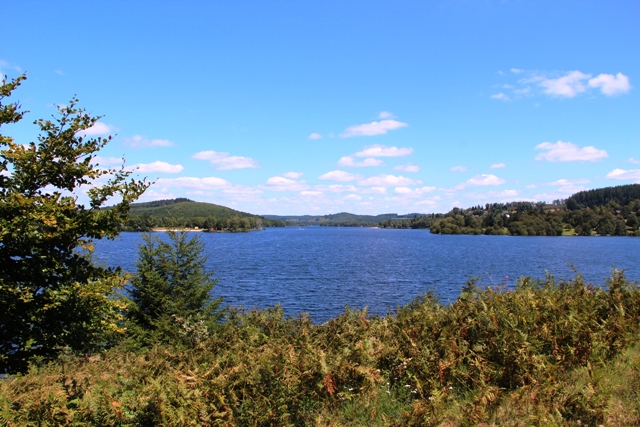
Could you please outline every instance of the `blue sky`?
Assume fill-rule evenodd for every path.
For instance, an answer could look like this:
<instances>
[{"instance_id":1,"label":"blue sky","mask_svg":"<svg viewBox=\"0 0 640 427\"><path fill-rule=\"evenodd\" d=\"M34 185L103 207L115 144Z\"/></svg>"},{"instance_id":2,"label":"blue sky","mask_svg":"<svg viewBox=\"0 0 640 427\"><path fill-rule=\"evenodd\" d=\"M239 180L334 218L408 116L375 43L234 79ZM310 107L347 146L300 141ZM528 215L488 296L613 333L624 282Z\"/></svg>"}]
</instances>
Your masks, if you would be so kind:
<instances>
[{"instance_id":1,"label":"blue sky","mask_svg":"<svg viewBox=\"0 0 640 427\"><path fill-rule=\"evenodd\" d=\"M28 79L14 96L30 112L22 123L2 129L22 144L37 139L32 121L55 113L55 104L65 104L75 93L88 111L104 116L90 134L115 134L113 141L99 153L101 166L118 165L123 155L127 166L157 182L143 196L143 201L179 197L214 203L257 214L288 214L448 212L453 206L466 207L489 202L560 199L580 190L640 182L640 54L640 3L632 1L232 1L174 1L38 2L29 0L2 4L0 72L12 78L26 71Z\"/></svg>"}]
</instances>

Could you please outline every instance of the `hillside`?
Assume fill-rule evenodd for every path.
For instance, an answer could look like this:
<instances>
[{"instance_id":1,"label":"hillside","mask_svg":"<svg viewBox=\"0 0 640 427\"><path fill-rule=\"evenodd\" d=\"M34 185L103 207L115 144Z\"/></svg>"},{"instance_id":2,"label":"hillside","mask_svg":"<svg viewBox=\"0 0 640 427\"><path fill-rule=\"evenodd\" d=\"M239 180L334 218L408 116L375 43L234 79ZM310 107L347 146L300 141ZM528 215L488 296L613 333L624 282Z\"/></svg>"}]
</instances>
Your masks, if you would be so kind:
<instances>
[{"instance_id":1,"label":"hillside","mask_svg":"<svg viewBox=\"0 0 640 427\"><path fill-rule=\"evenodd\" d=\"M225 218L234 216L247 217L258 217L258 216L243 212L219 205L210 203L198 202L183 198L164 200L142 203L135 203L131 205L130 213L134 215L149 215L155 218L162 218L172 216L176 218L192 219L201 217L204 218L208 217Z\"/></svg>"},{"instance_id":2,"label":"hillside","mask_svg":"<svg viewBox=\"0 0 640 427\"><path fill-rule=\"evenodd\" d=\"M565 200L556 200L552 204L527 202L494 203L465 209L455 208L445 214L426 214L413 213L402 215L391 213L376 215L360 215L344 212L325 215L254 215L211 203L196 202L185 198L132 204L131 216L124 229L130 231L145 231L158 227L171 227L178 226L216 231L244 231L270 226L294 225L299 226L341 226L428 229L437 234L485 234L508 235L640 235L640 184L632 184L578 192Z\"/></svg>"},{"instance_id":3,"label":"hillside","mask_svg":"<svg viewBox=\"0 0 640 427\"><path fill-rule=\"evenodd\" d=\"M395 213L380 214L375 216L371 215L360 215L343 212L339 213L319 216L306 215L300 216L289 216L265 215L265 218L284 221L297 225L343 226L378 226L383 221L399 221L425 215L418 213L414 213L403 215L399 215Z\"/></svg>"},{"instance_id":4,"label":"hillside","mask_svg":"<svg viewBox=\"0 0 640 427\"><path fill-rule=\"evenodd\" d=\"M261 228L265 226L285 226L284 222L280 221L267 219L258 215L254 215L211 203L197 202L184 198L163 200L141 203L135 203L131 205L129 220L123 226L124 231L148 231L157 227L178 227L195 228L214 231L245 231Z\"/></svg>"},{"instance_id":5,"label":"hillside","mask_svg":"<svg viewBox=\"0 0 640 427\"><path fill-rule=\"evenodd\" d=\"M578 192L565 200L555 200L553 204L525 202L495 203L463 209L455 208L445 214L437 214L408 220L393 222L381 222L381 228L429 228L433 234L481 234L500 235L545 236L573 235L588 236L595 235L640 236L640 183Z\"/></svg>"}]
</instances>

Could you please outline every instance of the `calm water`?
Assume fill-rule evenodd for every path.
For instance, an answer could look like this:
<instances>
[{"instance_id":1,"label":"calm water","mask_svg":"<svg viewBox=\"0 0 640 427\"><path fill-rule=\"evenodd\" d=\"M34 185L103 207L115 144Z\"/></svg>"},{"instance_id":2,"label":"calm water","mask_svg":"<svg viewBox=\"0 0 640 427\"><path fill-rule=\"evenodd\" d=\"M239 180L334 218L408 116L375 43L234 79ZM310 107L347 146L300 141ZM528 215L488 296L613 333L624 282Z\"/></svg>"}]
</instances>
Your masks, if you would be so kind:
<instances>
[{"instance_id":1,"label":"calm water","mask_svg":"<svg viewBox=\"0 0 640 427\"><path fill-rule=\"evenodd\" d=\"M640 280L639 256L640 238L616 237L522 237L500 236L433 235L424 230L389 230L368 228L288 227L248 233L199 233L209 256L208 265L219 279L214 291L215 296L224 295L226 304L265 308L280 303L287 314L310 312L315 322L322 322L341 313L345 305L357 308L369 307L370 312L383 314L432 289L444 302L453 301L468 278L472 276L482 276L481 283L488 285L505 282L512 287L519 276L544 277L546 271L559 277L573 278L572 265L590 282L602 285L613 267L626 270L628 279ZM142 242L140 233L124 233L114 241L99 241L96 245L96 256L107 266L122 266L127 271L134 272L138 243Z\"/></svg>"}]
</instances>

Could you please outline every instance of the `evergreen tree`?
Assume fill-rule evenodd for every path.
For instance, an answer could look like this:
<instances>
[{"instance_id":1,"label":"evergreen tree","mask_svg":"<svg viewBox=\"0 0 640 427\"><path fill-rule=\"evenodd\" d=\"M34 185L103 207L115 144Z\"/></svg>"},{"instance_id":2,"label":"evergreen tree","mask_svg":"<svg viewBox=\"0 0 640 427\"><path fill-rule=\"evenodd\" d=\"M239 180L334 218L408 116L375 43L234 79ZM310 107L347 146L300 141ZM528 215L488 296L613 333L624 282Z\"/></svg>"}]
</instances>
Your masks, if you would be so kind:
<instances>
[{"instance_id":1,"label":"evergreen tree","mask_svg":"<svg viewBox=\"0 0 640 427\"><path fill-rule=\"evenodd\" d=\"M54 359L63 348L83 353L100 348L109 342L109 336L120 328L120 304L114 296L114 289L122 286L125 281L121 272L95 266L89 257L78 252L79 247L91 252L90 239L113 238L118 234L121 223L125 222L130 206L148 187L148 182L127 179L130 173L124 170L103 169L92 162L96 154L111 138L91 138L83 136L83 132L95 124L100 117L92 117L77 106L75 97L65 106L58 106L59 115L51 120L38 120L34 122L40 131L39 141L21 145L8 136L0 135L0 373L25 371L34 356L45 360ZM4 99L24 80L23 76L10 82L0 81L0 125L18 122L24 114L16 103L3 104ZM87 204L79 204L80 186L90 186ZM114 195L121 201L110 209L100 209ZM98 180L111 176L100 185Z\"/></svg>"},{"instance_id":2,"label":"evergreen tree","mask_svg":"<svg viewBox=\"0 0 640 427\"><path fill-rule=\"evenodd\" d=\"M207 257L203 254L204 246L198 234L190 238L189 233L183 232L166 232L170 242L163 241L158 235L143 235L144 244L139 246L139 258L137 262L137 273L131 282L132 286L129 292L132 303L129 315L133 328L134 334L142 343L178 341L192 343L199 340L218 323L224 313L220 308L222 298L213 299L210 294L218 279L211 279L212 272L205 268Z\"/></svg>"}]
</instances>

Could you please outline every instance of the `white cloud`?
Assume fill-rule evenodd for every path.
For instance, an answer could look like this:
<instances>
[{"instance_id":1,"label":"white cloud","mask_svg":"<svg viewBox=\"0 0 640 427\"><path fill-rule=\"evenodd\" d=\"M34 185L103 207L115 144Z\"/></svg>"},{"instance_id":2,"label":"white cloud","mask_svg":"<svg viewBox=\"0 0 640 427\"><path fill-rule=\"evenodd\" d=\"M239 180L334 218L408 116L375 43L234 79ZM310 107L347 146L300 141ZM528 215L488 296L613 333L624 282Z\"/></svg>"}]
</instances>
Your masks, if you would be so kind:
<instances>
[{"instance_id":1,"label":"white cloud","mask_svg":"<svg viewBox=\"0 0 640 427\"><path fill-rule=\"evenodd\" d=\"M578 192L583 191L587 188L580 184L587 184L591 181L587 179L578 179L572 180L564 179L560 179L555 181L536 185L530 185L526 188L549 187L559 187L551 192L547 192L534 195L534 200L541 201L549 201L566 198Z\"/></svg>"},{"instance_id":2,"label":"white cloud","mask_svg":"<svg viewBox=\"0 0 640 427\"><path fill-rule=\"evenodd\" d=\"M308 138L312 140L318 140L322 138L322 135L318 133L311 133Z\"/></svg>"},{"instance_id":3,"label":"white cloud","mask_svg":"<svg viewBox=\"0 0 640 427\"><path fill-rule=\"evenodd\" d=\"M362 176L358 174L354 174L339 170L335 170L322 175L317 179L324 180L329 180L334 181L345 182L357 180L362 178Z\"/></svg>"},{"instance_id":4,"label":"white cloud","mask_svg":"<svg viewBox=\"0 0 640 427\"><path fill-rule=\"evenodd\" d=\"M630 170L625 170L617 168L607 174L605 177L609 179L624 180L630 180L640 184L640 169Z\"/></svg>"},{"instance_id":5,"label":"white cloud","mask_svg":"<svg viewBox=\"0 0 640 427\"><path fill-rule=\"evenodd\" d=\"M383 111L379 113L378 118L381 119L391 119L395 118L395 115L387 111Z\"/></svg>"},{"instance_id":6,"label":"white cloud","mask_svg":"<svg viewBox=\"0 0 640 427\"><path fill-rule=\"evenodd\" d=\"M195 177L179 177L177 178L161 178L156 181L156 186L159 188L165 187L178 188L185 188L201 190L216 190L231 187L231 183L221 178L215 177L205 177L201 178Z\"/></svg>"},{"instance_id":7,"label":"white cloud","mask_svg":"<svg viewBox=\"0 0 640 427\"><path fill-rule=\"evenodd\" d=\"M384 174L380 174L358 181L358 184L362 186L373 187L390 187L409 186L418 185L422 183L422 181L412 179L401 176L390 175Z\"/></svg>"},{"instance_id":8,"label":"white cloud","mask_svg":"<svg viewBox=\"0 0 640 427\"><path fill-rule=\"evenodd\" d=\"M123 138L124 144L132 148L140 148L163 147L173 146L176 144L174 142L164 139L151 139L138 135L134 135L133 137L129 137Z\"/></svg>"},{"instance_id":9,"label":"white cloud","mask_svg":"<svg viewBox=\"0 0 640 427\"><path fill-rule=\"evenodd\" d=\"M77 133L82 136L86 136L105 135L111 133L115 128L114 126L103 123L98 121L94 125L83 131Z\"/></svg>"},{"instance_id":10,"label":"white cloud","mask_svg":"<svg viewBox=\"0 0 640 427\"><path fill-rule=\"evenodd\" d=\"M299 181L281 176L275 176L267 179L266 185L262 186L263 189L273 191L303 191L308 189L310 187L303 181Z\"/></svg>"},{"instance_id":11,"label":"white cloud","mask_svg":"<svg viewBox=\"0 0 640 427\"><path fill-rule=\"evenodd\" d=\"M241 156L230 156L228 152L218 152L211 150L196 153L191 157L194 159L209 161L218 170L230 170L252 168L256 168L260 167L259 163L253 159Z\"/></svg>"},{"instance_id":12,"label":"white cloud","mask_svg":"<svg viewBox=\"0 0 640 427\"><path fill-rule=\"evenodd\" d=\"M525 70L516 68L511 68L510 71L515 74L519 74L523 72Z\"/></svg>"},{"instance_id":13,"label":"white cloud","mask_svg":"<svg viewBox=\"0 0 640 427\"><path fill-rule=\"evenodd\" d=\"M507 95L501 92L500 93L494 94L490 96L490 98L504 101L508 101L511 99Z\"/></svg>"},{"instance_id":14,"label":"white cloud","mask_svg":"<svg viewBox=\"0 0 640 427\"><path fill-rule=\"evenodd\" d=\"M528 84L536 84L545 94L556 97L572 98L591 89L599 89L601 93L607 96L612 96L628 92L631 88L628 76L621 73L614 74L600 74L595 77L588 73L584 73L577 70L559 73L550 73L543 71L535 71L533 72L519 69L516 74L522 74L525 76L518 80L518 86L506 84L502 85L503 88L508 89L506 93L499 93L490 97L497 99L506 100L513 98L517 99L525 96L532 95L532 89ZM511 97L508 91L512 92Z\"/></svg>"},{"instance_id":15,"label":"white cloud","mask_svg":"<svg viewBox=\"0 0 640 427\"><path fill-rule=\"evenodd\" d=\"M413 191L411 188L407 187L396 187L394 191L394 193L399 194L409 194L413 192Z\"/></svg>"},{"instance_id":16,"label":"white cloud","mask_svg":"<svg viewBox=\"0 0 640 427\"><path fill-rule=\"evenodd\" d=\"M427 198L422 200L415 203L415 205L419 205L421 206L423 205L432 207L436 206L441 199L439 196L435 196L437 197Z\"/></svg>"},{"instance_id":17,"label":"white cloud","mask_svg":"<svg viewBox=\"0 0 640 427\"><path fill-rule=\"evenodd\" d=\"M299 172L288 172L281 175L282 176L286 178L295 179L301 178L299 177L303 176L303 173Z\"/></svg>"},{"instance_id":18,"label":"white cloud","mask_svg":"<svg viewBox=\"0 0 640 427\"><path fill-rule=\"evenodd\" d=\"M394 167L394 171L395 170L406 172L419 172L420 170L419 166L409 163L406 164L398 165Z\"/></svg>"},{"instance_id":19,"label":"white cloud","mask_svg":"<svg viewBox=\"0 0 640 427\"><path fill-rule=\"evenodd\" d=\"M355 161L352 157L348 156L344 156L337 162L338 166L349 167L372 167L384 165L384 162L378 159L372 158L367 158L360 162Z\"/></svg>"},{"instance_id":20,"label":"white cloud","mask_svg":"<svg viewBox=\"0 0 640 427\"><path fill-rule=\"evenodd\" d=\"M504 190L500 191L492 191L481 193L469 193L465 196L477 199L481 199L498 200L502 202L505 201L513 201L513 198L517 197L519 193L517 190Z\"/></svg>"},{"instance_id":21,"label":"white cloud","mask_svg":"<svg viewBox=\"0 0 640 427\"><path fill-rule=\"evenodd\" d=\"M352 185L334 184L326 186L327 185L316 185L314 188L317 190L322 191L337 192L335 193L346 192L357 192L358 188Z\"/></svg>"},{"instance_id":22,"label":"white cloud","mask_svg":"<svg viewBox=\"0 0 640 427\"><path fill-rule=\"evenodd\" d=\"M386 194L387 192L387 188L385 187L370 187L372 188L364 189L360 190L361 193L366 194Z\"/></svg>"},{"instance_id":23,"label":"white cloud","mask_svg":"<svg viewBox=\"0 0 640 427\"><path fill-rule=\"evenodd\" d=\"M464 183L462 188L469 186L495 186L504 184L506 181L492 174L480 174L482 175L477 175L471 178Z\"/></svg>"},{"instance_id":24,"label":"white cloud","mask_svg":"<svg viewBox=\"0 0 640 427\"><path fill-rule=\"evenodd\" d=\"M144 192L137 200L137 202L143 202L160 200L167 199L173 199L181 196L179 196L171 192L166 188L161 189L163 190L158 191L152 187Z\"/></svg>"},{"instance_id":25,"label":"white cloud","mask_svg":"<svg viewBox=\"0 0 640 427\"><path fill-rule=\"evenodd\" d=\"M581 148L570 142L557 141L557 143L543 142L535 147L536 150L545 150L535 157L536 160L546 160L552 162L585 161L598 161L608 157L608 153L604 150L599 150L592 146L589 146Z\"/></svg>"},{"instance_id":26,"label":"white cloud","mask_svg":"<svg viewBox=\"0 0 640 427\"><path fill-rule=\"evenodd\" d=\"M353 200L357 201L362 200L362 197L358 195L354 194L351 194L345 197L344 196L344 200Z\"/></svg>"},{"instance_id":27,"label":"white cloud","mask_svg":"<svg viewBox=\"0 0 640 427\"><path fill-rule=\"evenodd\" d=\"M539 85L544 88L543 91L548 94L555 96L566 97L574 97L578 94L586 91L586 87L584 81L590 78L591 74L586 74L576 70L577 71L570 71L563 76L558 78L549 78L542 76L536 76L532 79L538 82Z\"/></svg>"},{"instance_id":28,"label":"white cloud","mask_svg":"<svg viewBox=\"0 0 640 427\"><path fill-rule=\"evenodd\" d=\"M628 160L628 162L635 164L640 164L640 160L635 159L632 157L631 156Z\"/></svg>"},{"instance_id":29,"label":"white cloud","mask_svg":"<svg viewBox=\"0 0 640 427\"><path fill-rule=\"evenodd\" d=\"M590 180L586 179L578 179L572 180L564 179L560 179L555 181L541 184L528 185L526 188L532 189L544 186L571 186L590 183Z\"/></svg>"},{"instance_id":30,"label":"white cloud","mask_svg":"<svg viewBox=\"0 0 640 427\"><path fill-rule=\"evenodd\" d=\"M491 169L498 169L505 168L507 167L505 163L495 163L490 166Z\"/></svg>"},{"instance_id":31,"label":"white cloud","mask_svg":"<svg viewBox=\"0 0 640 427\"><path fill-rule=\"evenodd\" d=\"M408 126L409 124L389 119L387 120L375 121L370 123L358 125L350 126L340 135L342 138L346 138L358 136L372 136L386 134L388 131Z\"/></svg>"},{"instance_id":32,"label":"white cloud","mask_svg":"<svg viewBox=\"0 0 640 427\"><path fill-rule=\"evenodd\" d=\"M242 185L234 185L234 186L223 189L223 193L234 196L241 196L254 195L264 193L261 189L256 188Z\"/></svg>"},{"instance_id":33,"label":"white cloud","mask_svg":"<svg viewBox=\"0 0 640 427\"><path fill-rule=\"evenodd\" d=\"M454 172L465 172L469 169L467 167L463 166L455 166L449 169L451 170L449 171Z\"/></svg>"},{"instance_id":34,"label":"white cloud","mask_svg":"<svg viewBox=\"0 0 640 427\"><path fill-rule=\"evenodd\" d=\"M402 186L400 187L396 187L394 191L396 194L416 196L420 196L420 195L432 192L437 188L435 187L427 186L413 189L406 186Z\"/></svg>"},{"instance_id":35,"label":"white cloud","mask_svg":"<svg viewBox=\"0 0 640 427\"><path fill-rule=\"evenodd\" d=\"M124 158L112 157L102 157L97 155L92 158L91 164L98 165L101 167L117 166L121 166L124 162Z\"/></svg>"},{"instance_id":36,"label":"white cloud","mask_svg":"<svg viewBox=\"0 0 640 427\"><path fill-rule=\"evenodd\" d=\"M631 87L629 82L629 78L621 73L617 73L615 76L611 74L601 74L593 78L588 81L589 86L595 88L599 88L604 95L611 96L628 92Z\"/></svg>"},{"instance_id":37,"label":"white cloud","mask_svg":"<svg viewBox=\"0 0 640 427\"><path fill-rule=\"evenodd\" d=\"M362 151L355 153L355 156L360 157L401 157L409 155L413 153L413 148L399 148L395 146L388 146L377 144L371 146L365 147Z\"/></svg>"},{"instance_id":38,"label":"white cloud","mask_svg":"<svg viewBox=\"0 0 640 427\"><path fill-rule=\"evenodd\" d=\"M179 173L183 171L184 167L178 164L177 165L173 165L166 162L156 161L151 163L145 164L138 164L132 167L140 173Z\"/></svg>"},{"instance_id":39,"label":"white cloud","mask_svg":"<svg viewBox=\"0 0 640 427\"><path fill-rule=\"evenodd\" d=\"M301 191L300 194L302 196L320 196L324 194L322 191Z\"/></svg>"},{"instance_id":40,"label":"white cloud","mask_svg":"<svg viewBox=\"0 0 640 427\"><path fill-rule=\"evenodd\" d=\"M549 201L566 198L578 192L586 190L585 186L579 185L567 184L569 185L563 185L556 189L555 191L551 192L542 193L534 195L534 200L545 201Z\"/></svg>"}]
</instances>

